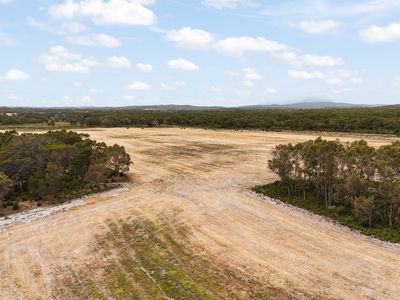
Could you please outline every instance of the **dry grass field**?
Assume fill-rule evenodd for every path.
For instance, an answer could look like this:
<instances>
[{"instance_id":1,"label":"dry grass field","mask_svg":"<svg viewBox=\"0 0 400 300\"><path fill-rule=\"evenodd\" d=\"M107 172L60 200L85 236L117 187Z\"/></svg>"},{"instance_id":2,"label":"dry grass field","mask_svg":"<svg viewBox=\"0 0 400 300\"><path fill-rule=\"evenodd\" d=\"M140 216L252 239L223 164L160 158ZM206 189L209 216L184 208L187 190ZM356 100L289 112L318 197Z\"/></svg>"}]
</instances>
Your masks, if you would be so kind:
<instances>
[{"instance_id":1,"label":"dry grass field","mask_svg":"<svg viewBox=\"0 0 400 300\"><path fill-rule=\"evenodd\" d=\"M130 174L134 182L128 190L89 197L84 205L24 224L15 224L0 231L0 299L166 299L269 299L400 299L400 247L367 238L293 208L262 200L248 191L251 186L268 182L275 178L267 169L267 161L271 150L277 143L302 142L318 136L313 134L219 131L188 129L111 129L86 130L95 139L110 144L117 143L126 147L135 162ZM384 137L366 137L370 144L377 146L389 142ZM341 136L342 141L354 140L353 136ZM335 139L339 137L331 135L324 138Z\"/></svg>"}]
</instances>

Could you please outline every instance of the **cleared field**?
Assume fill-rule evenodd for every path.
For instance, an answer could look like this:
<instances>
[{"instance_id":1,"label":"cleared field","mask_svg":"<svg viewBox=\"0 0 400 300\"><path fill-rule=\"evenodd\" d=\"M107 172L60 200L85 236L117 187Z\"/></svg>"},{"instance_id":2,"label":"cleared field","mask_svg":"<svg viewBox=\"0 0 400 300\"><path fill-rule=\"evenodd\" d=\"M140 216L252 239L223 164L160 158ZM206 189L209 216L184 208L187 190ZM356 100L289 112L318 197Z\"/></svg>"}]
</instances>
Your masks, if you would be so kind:
<instances>
[{"instance_id":1,"label":"cleared field","mask_svg":"<svg viewBox=\"0 0 400 300\"><path fill-rule=\"evenodd\" d=\"M0 299L89 298L108 296L103 285L115 286L114 278L125 278L126 273L110 271L115 276L108 280L102 273L109 262L120 258L123 262L143 271L145 260L141 260L143 249L138 248L133 258L123 257L130 247L141 247L141 240L126 241L127 230L122 230L127 222L155 223L155 232L167 228L169 238L153 241L159 249L170 249L154 256L160 264L176 266L170 253L176 253L185 271L185 278L177 277L177 281L200 291L208 281L211 298L230 298L229 290L237 292L237 299L265 298L268 293L272 298L359 299L400 299L400 248L361 236L298 210L261 200L249 192L249 187L273 180L273 174L268 173L266 165L270 151L276 144L305 141L318 136L310 134L161 129L110 129L86 130L95 140L124 145L135 161L131 174L135 182L127 191L90 197L85 205L41 219L7 228L0 233ZM141 286L136 287L140 294L128 296L119 288L122 298L152 298ZM162 283L145 272L157 285L154 298L165 297ZM390 141L377 136L365 137L371 145L380 145ZM200 279L196 271L203 264L209 277ZM188 253L194 255L192 268L187 267ZM217 278L222 278L224 288L219 292ZM193 286L189 279L201 282L199 288ZM356 137L342 136L341 141L350 141ZM339 136L324 136L333 140ZM139 226L139 232L148 232ZM171 248L159 244L172 244Z\"/></svg>"}]
</instances>

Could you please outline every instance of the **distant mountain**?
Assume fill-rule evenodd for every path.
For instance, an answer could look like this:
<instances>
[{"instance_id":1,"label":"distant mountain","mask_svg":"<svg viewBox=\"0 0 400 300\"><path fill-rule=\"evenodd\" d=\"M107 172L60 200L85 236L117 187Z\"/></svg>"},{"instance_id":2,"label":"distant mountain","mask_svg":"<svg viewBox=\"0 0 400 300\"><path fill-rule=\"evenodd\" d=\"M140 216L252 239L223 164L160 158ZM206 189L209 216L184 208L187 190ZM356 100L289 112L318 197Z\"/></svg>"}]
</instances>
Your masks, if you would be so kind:
<instances>
[{"instance_id":1,"label":"distant mountain","mask_svg":"<svg viewBox=\"0 0 400 300\"><path fill-rule=\"evenodd\" d=\"M0 107L0 112L16 112L28 109L34 111L45 111L54 109L65 110L76 110L80 111L103 110L111 111L128 110L140 110L173 111L184 111L207 110L236 109L308 109L341 108L373 107L377 107L377 105L366 105L336 102L313 99L309 99L300 102L288 104L264 104L235 107L205 106L181 105L176 105L172 104L168 105L156 105L136 106L114 107L96 107L92 106L80 107L37 107Z\"/></svg>"},{"instance_id":2,"label":"distant mountain","mask_svg":"<svg viewBox=\"0 0 400 300\"><path fill-rule=\"evenodd\" d=\"M346 108L365 107L369 107L366 105L356 104L335 102L331 101L317 100L309 99L311 100L305 100L301 102L286 104L256 105L254 105L235 107L204 106L180 105L159 105L137 106L133 106L114 108L100 108L103 109L123 109L146 110L201 110L205 109L209 110L228 109L271 109L275 108L290 109L312 109L335 108Z\"/></svg>"},{"instance_id":3,"label":"distant mountain","mask_svg":"<svg viewBox=\"0 0 400 300\"><path fill-rule=\"evenodd\" d=\"M278 105L279 104L265 105L258 105L244 106L240 108L249 109L280 109L278 108L285 109L312 109L335 108L346 108L367 107L371 107L367 105L366 105L346 103L327 101L302 101L304 102L299 102L295 103Z\"/></svg>"},{"instance_id":4,"label":"distant mountain","mask_svg":"<svg viewBox=\"0 0 400 300\"><path fill-rule=\"evenodd\" d=\"M213 106L202 106L182 105L175 105L172 104L168 105L156 105L136 106L132 106L116 108L117 109L124 109L145 110L194 110L211 109L209 110L216 109L220 109L223 107Z\"/></svg>"}]
</instances>

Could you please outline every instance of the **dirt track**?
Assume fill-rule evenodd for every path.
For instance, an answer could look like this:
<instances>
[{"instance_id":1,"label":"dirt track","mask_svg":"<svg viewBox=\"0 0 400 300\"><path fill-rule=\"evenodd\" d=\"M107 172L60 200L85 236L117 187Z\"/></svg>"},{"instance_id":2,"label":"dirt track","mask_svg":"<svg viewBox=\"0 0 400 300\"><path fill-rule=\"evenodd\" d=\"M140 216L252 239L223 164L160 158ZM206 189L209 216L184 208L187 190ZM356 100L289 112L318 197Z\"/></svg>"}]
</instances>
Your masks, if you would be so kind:
<instances>
[{"instance_id":1,"label":"dirt track","mask_svg":"<svg viewBox=\"0 0 400 300\"><path fill-rule=\"evenodd\" d=\"M293 209L261 200L249 193L248 187L273 180L273 175L267 173L266 162L273 146L280 143L305 141L316 136L286 133L239 132L169 129L101 129L89 131L92 138L111 144L116 143L124 145L136 163L132 169L132 176L136 182L128 191L89 198L88 204L26 224L15 225L0 233L0 299L29 299L52 298L54 285L66 267L77 268L85 263L91 254L91 248L94 244L95 235L107 231L107 220L129 217L144 217L154 221L162 217L173 227L185 226L190 232L189 245L205 248L204 255L212 255L225 264L242 271L258 280L286 290L296 298L300 298L304 295L313 295L318 298L372 299L400 299L400 248L363 237ZM378 137L370 137L369 141L373 146L388 142ZM352 140L350 136L341 141Z\"/></svg>"}]
</instances>

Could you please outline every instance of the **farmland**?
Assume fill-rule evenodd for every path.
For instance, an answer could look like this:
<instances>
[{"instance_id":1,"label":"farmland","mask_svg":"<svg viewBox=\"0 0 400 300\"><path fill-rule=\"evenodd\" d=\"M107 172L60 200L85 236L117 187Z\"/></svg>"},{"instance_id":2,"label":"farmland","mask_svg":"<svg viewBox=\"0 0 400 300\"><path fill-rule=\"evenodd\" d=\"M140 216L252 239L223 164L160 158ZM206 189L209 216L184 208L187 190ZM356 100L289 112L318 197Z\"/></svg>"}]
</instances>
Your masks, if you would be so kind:
<instances>
[{"instance_id":1,"label":"farmland","mask_svg":"<svg viewBox=\"0 0 400 300\"><path fill-rule=\"evenodd\" d=\"M129 175L134 182L126 189L87 197L82 205L39 219L20 224L16 223L0 229L1 271L0 298L26 299L57 298L120 298L161 299L167 297L178 299L205 299L326 298L349 298L394 299L400 297L400 250L398 246L366 237L301 210L261 198L250 191L252 185L268 183L278 178L266 168L272 149L278 144L301 142L316 138L318 134L221 131L194 129L113 129L84 130L96 141L122 145L136 162ZM387 144L393 140L382 136L363 136L372 147ZM332 141L339 137L344 142L359 139L360 136L327 134L323 137Z\"/></svg>"}]
</instances>

